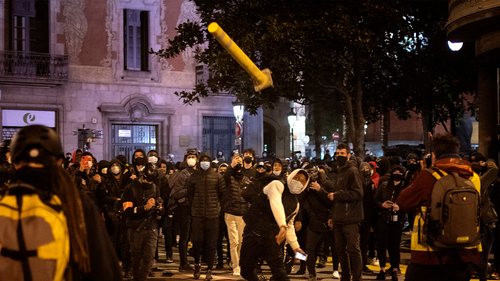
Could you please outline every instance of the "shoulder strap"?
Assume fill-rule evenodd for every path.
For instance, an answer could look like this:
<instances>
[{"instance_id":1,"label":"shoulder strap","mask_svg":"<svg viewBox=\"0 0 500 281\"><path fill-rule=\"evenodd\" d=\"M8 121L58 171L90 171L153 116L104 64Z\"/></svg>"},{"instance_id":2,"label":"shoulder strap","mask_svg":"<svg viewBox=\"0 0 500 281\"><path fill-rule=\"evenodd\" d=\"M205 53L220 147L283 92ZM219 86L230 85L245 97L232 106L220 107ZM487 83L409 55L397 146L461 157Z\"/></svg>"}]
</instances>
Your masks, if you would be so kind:
<instances>
[{"instance_id":1,"label":"shoulder strap","mask_svg":"<svg viewBox=\"0 0 500 281\"><path fill-rule=\"evenodd\" d=\"M440 180L439 179L448 175L446 172L435 167L432 167L425 170L430 173L436 180Z\"/></svg>"},{"instance_id":2,"label":"shoulder strap","mask_svg":"<svg viewBox=\"0 0 500 281\"><path fill-rule=\"evenodd\" d=\"M17 182L13 184L10 184L6 191L5 196L10 194L11 195L21 196L25 194L37 194L42 202L53 209L57 212L63 211L62 210L62 206L53 204L50 203L50 199L52 198L53 193L47 192L49 191L44 191L40 190L33 186L29 184L21 182Z\"/></svg>"}]
</instances>

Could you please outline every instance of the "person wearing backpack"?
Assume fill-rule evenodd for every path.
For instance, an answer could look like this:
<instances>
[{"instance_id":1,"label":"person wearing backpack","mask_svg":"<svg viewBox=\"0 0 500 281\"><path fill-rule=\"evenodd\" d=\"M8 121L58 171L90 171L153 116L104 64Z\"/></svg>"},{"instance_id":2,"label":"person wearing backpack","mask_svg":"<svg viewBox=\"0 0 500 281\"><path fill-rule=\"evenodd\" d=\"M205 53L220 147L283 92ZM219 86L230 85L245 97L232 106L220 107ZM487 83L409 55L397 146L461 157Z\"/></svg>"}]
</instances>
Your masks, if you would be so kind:
<instances>
[{"instance_id":1,"label":"person wearing backpack","mask_svg":"<svg viewBox=\"0 0 500 281\"><path fill-rule=\"evenodd\" d=\"M407 268L405 280L410 281L417 280L436 281L448 280L452 281L470 280L472 264L478 264L480 255L478 247L480 241L479 226L480 180L478 175L472 171L469 162L461 160L458 154L459 150L459 143L455 137L450 134L438 135L432 139L432 154L433 164L430 169L422 170L412 183L400 193L397 202L402 212L412 212L417 211L415 218L411 240L411 262ZM459 186L462 193L456 200L440 201L435 192L443 188L457 190ZM449 211L441 213L459 213L455 216L449 216L448 220L429 224L439 204L446 205ZM435 238L441 235L455 235L463 231L471 233L470 235L457 237L456 244L445 245ZM436 225L447 225L451 223L457 223L461 225L452 232L443 229L433 233ZM462 207L474 208L464 214L458 209L454 211L457 206L447 205L451 202L465 202ZM451 176L453 181L449 181L445 187L442 183L446 179L451 179L447 175ZM455 220L456 216L460 221Z\"/></svg>"},{"instance_id":2,"label":"person wearing backpack","mask_svg":"<svg viewBox=\"0 0 500 281\"><path fill-rule=\"evenodd\" d=\"M2 227L2 235L0 235L0 277L10 280L123 280L117 257L96 207L88 196L78 190L73 180L67 171L62 168L64 154L59 137L53 129L39 125L24 126L14 137L11 146L11 156L15 171L7 192L0 199L0 220Z\"/></svg>"}]
</instances>

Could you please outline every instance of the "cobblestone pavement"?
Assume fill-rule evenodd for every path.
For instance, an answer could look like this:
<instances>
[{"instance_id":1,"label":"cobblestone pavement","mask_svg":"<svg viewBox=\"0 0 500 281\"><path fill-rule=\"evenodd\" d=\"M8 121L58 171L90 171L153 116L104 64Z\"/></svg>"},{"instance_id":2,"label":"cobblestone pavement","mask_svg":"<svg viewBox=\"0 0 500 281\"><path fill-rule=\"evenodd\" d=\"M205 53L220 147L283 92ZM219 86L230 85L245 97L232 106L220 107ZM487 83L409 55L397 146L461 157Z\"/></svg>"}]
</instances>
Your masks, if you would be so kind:
<instances>
[{"instance_id":1,"label":"cobblestone pavement","mask_svg":"<svg viewBox=\"0 0 500 281\"><path fill-rule=\"evenodd\" d=\"M156 269L153 269L152 274L147 280L194 280L193 273L179 272L179 258L177 248L174 248L173 263L165 263L165 253L163 244L160 238L159 253L159 258L156 264ZM222 280L244 280L241 276L233 276L231 268L226 263L223 269L219 270L212 270L213 281ZM325 267L316 269L317 273L317 279L320 280L330 281L341 280L339 279L333 279L332 272L333 274L331 258L330 256ZM289 276L291 280L308 280L308 274L298 275L295 274L299 268L299 264L297 262ZM269 267L265 263L262 267L263 271L262 275L266 275L268 279L272 276ZM399 277L399 280L403 281L406 268L405 263L400 265L402 273ZM363 275L363 280L376 280L376 274L371 275ZM205 277L206 265L202 264L202 273L199 280L204 280ZM381 270L378 266L368 265L369 269L377 273ZM409 261L409 253L402 253L401 258L402 261ZM192 257L188 257L192 266L195 263ZM386 280L390 280L389 275Z\"/></svg>"},{"instance_id":2,"label":"cobblestone pavement","mask_svg":"<svg viewBox=\"0 0 500 281\"><path fill-rule=\"evenodd\" d=\"M178 271L179 265L179 258L177 248L174 248L173 263L166 263L165 261L166 255L164 249L163 239L160 239L159 250L159 258L148 280L166 280L170 281L175 280L195 280L192 273L180 272ZM245 280L239 276L233 276L231 268L226 263L223 269L219 270L212 270L212 276L214 281L223 280ZM317 274L317 280L332 281L341 280L339 279L334 279L332 275L333 271L331 257L329 257L325 268L316 268ZM401 274L398 278L399 281L404 281L406 269L411 257L407 246L402 246L400 264ZM303 275L295 275L300 266L297 262L289 276L291 281L298 280L307 280L308 276L307 273ZM375 273L372 275L363 274L363 280L376 280L376 275L380 270L379 266L369 265L367 267ZM263 273L268 279L272 276L269 267L265 263L262 267ZM206 265L202 263L202 273L199 280L204 280L205 278ZM403 233L403 240L409 240L409 233ZM194 262L193 258L189 256L188 258L190 263L194 266ZM386 276L386 280L391 280L390 276ZM386 269L390 266L388 257L388 263ZM478 281L478 279L471 279L471 281Z\"/></svg>"}]
</instances>

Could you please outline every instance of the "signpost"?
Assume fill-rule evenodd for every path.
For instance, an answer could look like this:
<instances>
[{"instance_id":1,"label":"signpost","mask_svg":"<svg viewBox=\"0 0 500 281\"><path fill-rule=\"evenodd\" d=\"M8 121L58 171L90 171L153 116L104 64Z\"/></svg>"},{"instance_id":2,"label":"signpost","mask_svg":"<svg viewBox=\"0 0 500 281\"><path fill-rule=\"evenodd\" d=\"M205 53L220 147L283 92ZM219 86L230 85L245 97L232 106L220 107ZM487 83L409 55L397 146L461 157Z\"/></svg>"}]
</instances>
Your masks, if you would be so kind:
<instances>
[{"instance_id":1,"label":"signpost","mask_svg":"<svg viewBox=\"0 0 500 281\"><path fill-rule=\"evenodd\" d=\"M235 125L235 138L240 138L240 137L242 133L242 127L240 123L238 122L236 122Z\"/></svg>"},{"instance_id":2,"label":"signpost","mask_svg":"<svg viewBox=\"0 0 500 281\"><path fill-rule=\"evenodd\" d=\"M338 141L339 139L339 134L340 133L337 132L333 133L333 139L334 141Z\"/></svg>"}]
</instances>

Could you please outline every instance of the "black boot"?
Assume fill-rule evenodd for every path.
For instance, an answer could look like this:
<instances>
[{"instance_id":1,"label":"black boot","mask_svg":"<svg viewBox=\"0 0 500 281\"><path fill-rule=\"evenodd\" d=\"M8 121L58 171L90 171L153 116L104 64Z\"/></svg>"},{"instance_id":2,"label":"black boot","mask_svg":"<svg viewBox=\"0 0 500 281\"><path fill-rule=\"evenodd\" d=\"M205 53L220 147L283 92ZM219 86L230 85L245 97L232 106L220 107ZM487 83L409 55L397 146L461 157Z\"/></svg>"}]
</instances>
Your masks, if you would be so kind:
<instances>
[{"instance_id":1,"label":"black boot","mask_svg":"<svg viewBox=\"0 0 500 281\"><path fill-rule=\"evenodd\" d=\"M193 275L195 279L198 279L200 277L201 273L201 265L199 264L195 264L194 274Z\"/></svg>"},{"instance_id":2,"label":"black boot","mask_svg":"<svg viewBox=\"0 0 500 281\"><path fill-rule=\"evenodd\" d=\"M376 280L386 280L386 272L385 272L381 270L378 275L377 274Z\"/></svg>"},{"instance_id":3,"label":"black boot","mask_svg":"<svg viewBox=\"0 0 500 281\"><path fill-rule=\"evenodd\" d=\"M301 275L305 274L306 270L306 263L302 261L300 263L300 267L298 271L294 274L297 275Z\"/></svg>"},{"instance_id":4,"label":"black boot","mask_svg":"<svg viewBox=\"0 0 500 281\"><path fill-rule=\"evenodd\" d=\"M210 269L208 269L206 273L205 281L206 280L212 280L212 273Z\"/></svg>"}]
</instances>

